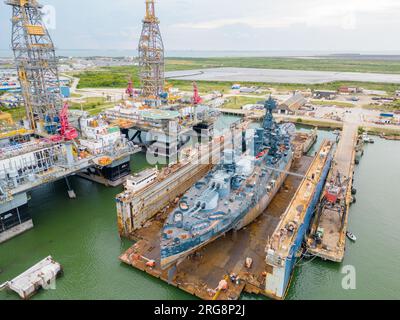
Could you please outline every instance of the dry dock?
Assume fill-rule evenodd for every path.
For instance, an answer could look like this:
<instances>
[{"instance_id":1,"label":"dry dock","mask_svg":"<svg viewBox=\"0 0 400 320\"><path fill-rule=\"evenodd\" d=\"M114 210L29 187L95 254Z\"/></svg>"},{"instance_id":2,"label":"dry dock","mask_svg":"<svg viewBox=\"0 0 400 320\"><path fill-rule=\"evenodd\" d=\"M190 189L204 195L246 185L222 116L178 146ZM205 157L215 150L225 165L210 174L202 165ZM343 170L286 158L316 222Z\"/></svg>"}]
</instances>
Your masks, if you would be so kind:
<instances>
[{"instance_id":1,"label":"dry dock","mask_svg":"<svg viewBox=\"0 0 400 320\"><path fill-rule=\"evenodd\" d=\"M326 200L326 195L321 199L321 203L315 218L308 240L307 239L309 253L325 260L329 260L335 262L342 262L344 258L349 207L352 201L352 190L354 167L356 155L356 148L358 141L358 127L356 123L347 122L344 126L342 134L337 148L332 167L327 180L330 185L338 184L341 190L341 194L335 204ZM321 233L323 235L316 241L316 234ZM339 179L342 183L337 183ZM340 176L340 179L336 178Z\"/></svg>"},{"instance_id":2,"label":"dry dock","mask_svg":"<svg viewBox=\"0 0 400 320\"><path fill-rule=\"evenodd\" d=\"M239 299L242 292L265 294L265 276L266 272L265 255L265 249L268 237L272 235L288 205L303 180L302 176L308 171L313 158L305 156L296 161L291 171L299 175L289 175L283 186L266 211L259 218L246 228L237 232L231 232L216 240L182 262L177 268L166 271L162 271L160 267L160 243L161 231L168 212L161 213L147 223L144 227L133 232L130 237L139 241L119 257L121 261L135 268L145 272L204 300L234 300ZM224 291L217 290L220 281L228 278L228 290ZM253 262L251 268L245 268L245 262L247 258L251 258ZM233 283L228 277L234 273L240 280Z\"/></svg>"},{"instance_id":3,"label":"dry dock","mask_svg":"<svg viewBox=\"0 0 400 320\"><path fill-rule=\"evenodd\" d=\"M283 299L287 292L292 274L295 267L297 259L302 254L302 245L316 207L318 203L330 168L332 157L331 153L332 149L332 143L325 140L310 167L303 181L298 189L266 247L266 260L267 264L270 268L266 275L266 292L270 297L278 299Z\"/></svg>"},{"instance_id":4,"label":"dry dock","mask_svg":"<svg viewBox=\"0 0 400 320\"><path fill-rule=\"evenodd\" d=\"M235 140L241 141L243 131L248 127L249 123L245 121L233 124L228 135L215 138L207 144L198 145L193 147L193 154L189 158L181 159L181 162L170 167L163 169L155 181L139 191L126 190L116 197L117 207L118 228L120 236L131 238L133 233L144 226L151 219L158 213L167 211L170 206L176 204L176 199L184 193L194 184L210 171L214 164L220 161L221 152L227 148L231 148L232 143L239 143Z\"/></svg>"}]
</instances>

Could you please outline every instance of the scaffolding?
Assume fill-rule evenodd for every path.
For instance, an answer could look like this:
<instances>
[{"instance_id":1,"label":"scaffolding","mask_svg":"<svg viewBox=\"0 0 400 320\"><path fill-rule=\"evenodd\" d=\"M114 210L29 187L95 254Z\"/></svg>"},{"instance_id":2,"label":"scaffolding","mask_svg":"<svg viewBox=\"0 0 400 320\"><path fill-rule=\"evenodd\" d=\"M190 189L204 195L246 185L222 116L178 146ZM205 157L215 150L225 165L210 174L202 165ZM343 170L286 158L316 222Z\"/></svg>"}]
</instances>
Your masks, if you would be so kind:
<instances>
[{"instance_id":1,"label":"scaffolding","mask_svg":"<svg viewBox=\"0 0 400 320\"><path fill-rule=\"evenodd\" d=\"M12 7L12 47L17 68L21 89L26 111L27 119L29 119L32 129L36 129L36 121L54 122L62 106L62 100L60 92L60 85L57 65L58 61L56 57L54 45L42 18L41 5L35 0L7 0L6 3Z\"/></svg>"},{"instance_id":2,"label":"scaffolding","mask_svg":"<svg viewBox=\"0 0 400 320\"><path fill-rule=\"evenodd\" d=\"M165 79L164 72L165 65L164 58L164 47L159 25L159 21L155 14L155 7L154 0L146 0L146 14L143 23L143 27L138 49L139 53L139 61L140 73L139 73L141 84L143 97L150 100L159 100L160 95L164 90L164 83Z\"/></svg>"}]
</instances>

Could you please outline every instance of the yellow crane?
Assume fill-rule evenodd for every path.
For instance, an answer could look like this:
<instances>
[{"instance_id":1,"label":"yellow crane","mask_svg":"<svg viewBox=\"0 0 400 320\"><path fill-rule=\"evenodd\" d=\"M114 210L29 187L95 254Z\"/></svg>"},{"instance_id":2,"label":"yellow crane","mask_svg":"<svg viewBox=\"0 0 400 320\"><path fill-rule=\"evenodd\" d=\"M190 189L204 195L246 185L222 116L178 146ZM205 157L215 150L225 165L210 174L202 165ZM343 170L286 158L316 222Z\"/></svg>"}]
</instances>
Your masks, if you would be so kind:
<instances>
[{"instance_id":1,"label":"yellow crane","mask_svg":"<svg viewBox=\"0 0 400 320\"><path fill-rule=\"evenodd\" d=\"M145 21L154 23L159 23L159 22L155 14L155 5L154 0L146 0L146 10Z\"/></svg>"}]
</instances>

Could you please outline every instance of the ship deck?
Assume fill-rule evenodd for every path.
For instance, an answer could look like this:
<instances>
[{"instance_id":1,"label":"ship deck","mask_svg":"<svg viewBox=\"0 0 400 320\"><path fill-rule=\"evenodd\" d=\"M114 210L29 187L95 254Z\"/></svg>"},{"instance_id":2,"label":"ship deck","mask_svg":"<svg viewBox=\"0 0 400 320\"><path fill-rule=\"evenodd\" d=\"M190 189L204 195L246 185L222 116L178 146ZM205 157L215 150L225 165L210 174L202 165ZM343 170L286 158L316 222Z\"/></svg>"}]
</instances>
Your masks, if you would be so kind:
<instances>
[{"instance_id":1,"label":"ship deck","mask_svg":"<svg viewBox=\"0 0 400 320\"><path fill-rule=\"evenodd\" d=\"M122 262L170 284L192 295L204 300L237 300L244 292L264 295L265 274L267 266L265 262L265 249L268 239L273 233L280 221L282 215L285 211L303 180L300 176L289 175L283 186L264 213L250 225L242 230L236 232L232 231L199 250L196 254L189 257L179 264L173 277L168 278L168 271L160 269L160 243L161 231L166 218L173 208L163 215L157 216L145 225L145 227L131 234L131 238L138 241L119 257ZM309 170L313 157L304 156L293 164L292 172L303 175ZM225 292L216 290L221 280L234 273L241 279L239 284L233 283L228 280L228 288ZM245 268L245 258L251 258L254 262L250 269ZM149 267L145 264L151 260L155 261L155 267Z\"/></svg>"},{"instance_id":2,"label":"ship deck","mask_svg":"<svg viewBox=\"0 0 400 320\"><path fill-rule=\"evenodd\" d=\"M289 254L297 236L299 226L304 223L304 219L313 197L318 184L321 179L322 173L327 161L329 153L332 147L331 143L329 141L325 141L318 154L323 153L327 155L323 157L317 156L309 168L306 176L307 178L302 183L294 196L288 208L274 233L273 237L271 239L271 246L277 256L285 259ZM288 232L288 226L292 224L296 226L293 232Z\"/></svg>"}]
</instances>

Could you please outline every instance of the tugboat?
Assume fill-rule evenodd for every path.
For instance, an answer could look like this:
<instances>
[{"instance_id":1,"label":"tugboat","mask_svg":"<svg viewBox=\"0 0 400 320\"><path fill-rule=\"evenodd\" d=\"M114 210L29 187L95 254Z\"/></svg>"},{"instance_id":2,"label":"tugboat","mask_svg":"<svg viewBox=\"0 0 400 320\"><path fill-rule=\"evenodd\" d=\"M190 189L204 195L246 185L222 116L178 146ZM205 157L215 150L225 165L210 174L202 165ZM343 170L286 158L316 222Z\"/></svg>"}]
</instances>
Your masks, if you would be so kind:
<instances>
[{"instance_id":1,"label":"tugboat","mask_svg":"<svg viewBox=\"0 0 400 320\"><path fill-rule=\"evenodd\" d=\"M166 222L162 231L161 246L161 267L166 269L184 259L191 254L232 230L239 230L251 223L265 210L284 182L291 167L293 159L293 152L291 146L291 140L295 131L294 125L290 124L278 125L273 118L272 111L277 108L276 101L270 97L265 103L266 115L261 128L256 129L252 139L254 143L250 149L243 152L232 150L225 150L223 160L204 178L200 180L181 198L177 209L171 213Z\"/></svg>"}]
</instances>

